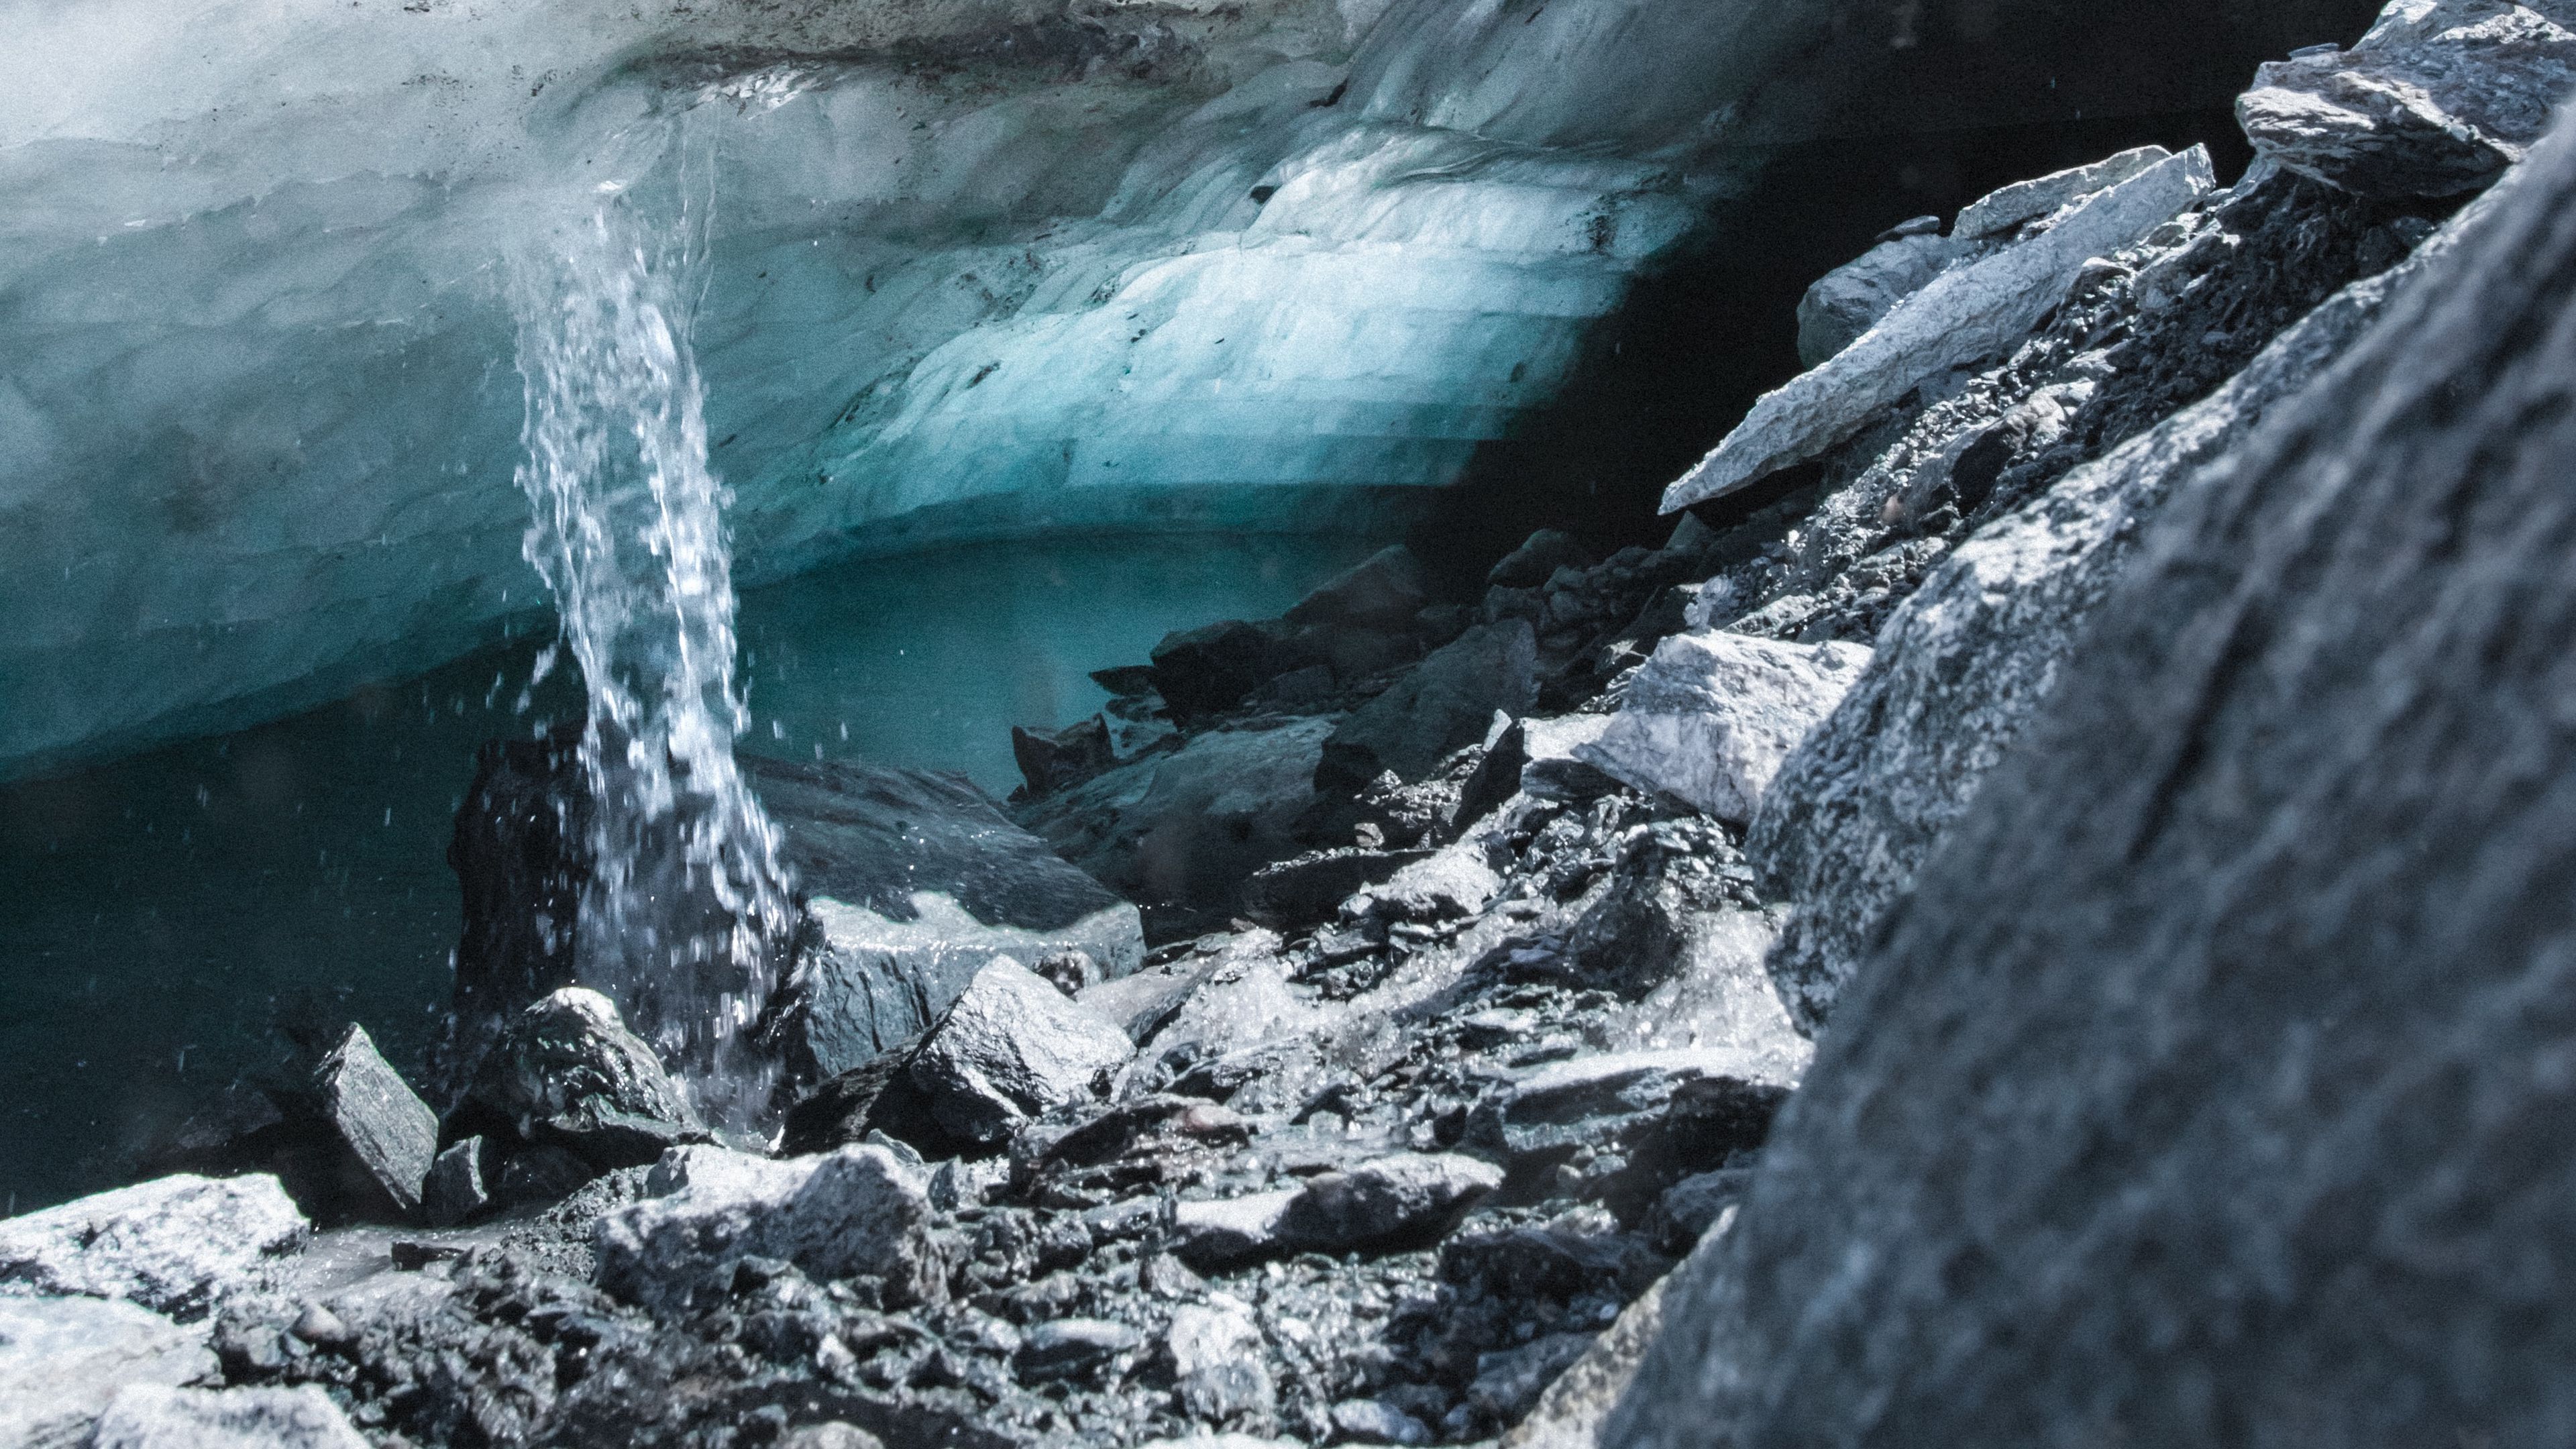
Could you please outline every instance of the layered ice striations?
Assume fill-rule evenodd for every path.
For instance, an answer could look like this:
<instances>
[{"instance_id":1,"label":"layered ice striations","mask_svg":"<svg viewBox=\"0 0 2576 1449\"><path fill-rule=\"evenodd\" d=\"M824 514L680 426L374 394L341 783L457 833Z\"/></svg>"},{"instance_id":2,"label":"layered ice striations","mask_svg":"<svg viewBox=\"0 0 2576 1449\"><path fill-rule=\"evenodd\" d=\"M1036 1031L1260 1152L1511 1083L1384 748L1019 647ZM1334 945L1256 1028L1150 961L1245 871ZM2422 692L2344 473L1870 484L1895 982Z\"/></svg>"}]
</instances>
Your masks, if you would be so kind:
<instances>
[{"instance_id":1,"label":"layered ice striations","mask_svg":"<svg viewBox=\"0 0 2576 1449\"><path fill-rule=\"evenodd\" d=\"M524 554L548 586L584 685L588 716L579 754L588 777L591 877L583 895L578 976L614 997L670 1059L694 1067L703 1089L757 1091L739 1072L732 1043L769 992L793 912L777 830L739 776L732 743L749 721L735 679L735 598L722 510L729 497L709 468L701 382L688 341L684 298L692 271L688 227L658 235L612 198L513 257L510 288L525 395L527 457L515 474L534 511Z\"/></svg>"},{"instance_id":2,"label":"layered ice striations","mask_svg":"<svg viewBox=\"0 0 2576 1449\"><path fill-rule=\"evenodd\" d=\"M0 0L0 28L27 83L0 98L0 777L191 731L234 727L451 659L529 613L542 588L518 552L526 508L512 482L521 422L501 258L547 224L565 181L629 175L641 123L685 114L709 164L688 179L714 215L694 330L712 458L733 490L737 570L759 583L848 552L1083 525L1306 526L1441 483L1556 397L1586 333L1750 169L1757 146L1815 137L1889 46L1872 0L1158 0L1150 5L1067 0L561 0L499 7L454 0ZM1969 97L1956 121L1999 119L2074 93L2073 88ZM2053 10L2055 0L2002 0L1999 24Z\"/></svg>"}]
</instances>

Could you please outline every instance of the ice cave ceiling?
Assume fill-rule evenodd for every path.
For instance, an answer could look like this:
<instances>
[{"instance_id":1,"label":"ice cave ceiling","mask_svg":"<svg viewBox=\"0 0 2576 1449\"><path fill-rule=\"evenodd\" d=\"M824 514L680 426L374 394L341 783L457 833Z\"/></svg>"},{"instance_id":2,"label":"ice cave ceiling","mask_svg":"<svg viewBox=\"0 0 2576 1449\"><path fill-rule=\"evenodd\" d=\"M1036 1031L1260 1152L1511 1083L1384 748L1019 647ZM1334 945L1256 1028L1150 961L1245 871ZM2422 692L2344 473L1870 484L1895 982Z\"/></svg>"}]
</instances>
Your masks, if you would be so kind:
<instances>
[{"instance_id":1,"label":"ice cave ceiling","mask_svg":"<svg viewBox=\"0 0 2576 1449\"><path fill-rule=\"evenodd\" d=\"M613 197L705 253L695 332L716 466L734 490L739 577L770 579L838 554L1003 531L1098 525L1304 526L1458 477L1472 454L1557 397L1588 328L1747 186L1774 147L1817 137L2191 108L2233 96L2256 59L2351 30L2367 5L2168 0L2116 8L2054 0L766 0L462 4L462 0L11 0L0 12L27 84L0 97L0 777L185 731L236 724L451 658L541 604L520 550L527 504L512 485L523 408L500 277L509 257Z\"/></svg>"}]
</instances>

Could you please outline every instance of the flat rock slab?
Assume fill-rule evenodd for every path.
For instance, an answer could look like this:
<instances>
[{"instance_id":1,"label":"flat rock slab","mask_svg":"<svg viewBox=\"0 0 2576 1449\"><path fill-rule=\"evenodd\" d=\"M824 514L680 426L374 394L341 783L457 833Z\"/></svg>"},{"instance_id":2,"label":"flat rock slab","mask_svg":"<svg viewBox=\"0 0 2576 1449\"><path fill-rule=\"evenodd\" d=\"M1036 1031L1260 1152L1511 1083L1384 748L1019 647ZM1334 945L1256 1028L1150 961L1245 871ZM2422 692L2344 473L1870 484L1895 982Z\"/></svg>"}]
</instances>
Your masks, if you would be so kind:
<instances>
[{"instance_id":1,"label":"flat rock slab","mask_svg":"<svg viewBox=\"0 0 2576 1449\"><path fill-rule=\"evenodd\" d=\"M131 1385L173 1386L215 1380L221 1372L202 1327L182 1327L164 1316L128 1303L84 1297L0 1296L0 1443L15 1449L69 1449L87 1443L93 1423L119 1391Z\"/></svg>"},{"instance_id":2,"label":"flat rock slab","mask_svg":"<svg viewBox=\"0 0 2576 1449\"><path fill-rule=\"evenodd\" d=\"M1834 709L1870 660L1870 649L1842 642L1808 646L1712 631L1674 636L1662 643L1630 683L1621 706L1599 738L1576 749L1577 757L1628 784L1676 798L1722 821L1747 822L1791 751Z\"/></svg>"},{"instance_id":3,"label":"flat rock slab","mask_svg":"<svg viewBox=\"0 0 2576 1449\"><path fill-rule=\"evenodd\" d=\"M1292 1250L1337 1253L1422 1245L1439 1238L1504 1181L1502 1171L1486 1161L1460 1154L1398 1154L1377 1158L1312 1178L1283 1211L1278 1223L1279 1235Z\"/></svg>"},{"instance_id":4,"label":"flat rock slab","mask_svg":"<svg viewBox=\"0 0 2576 1449\"><path fill-rule=\"evenodd\" d=\"M2256 86L2237 102L2239 120L2261 157L2360 195L2386 198L2451 197L2485 186L2522 157L2547 129L2557 107L2576 87L2576 13L2561 5L2519 6L2483 0L2415 0L2390 6L2378 24L2348 52L2325 48L2261 67Z\"/></svg>"},{"instance_id":5,"label":"flat rock slab","mask_svg":"<svg viewBox=\"0 0 2576 1449\"><path fill-rule=\"evenodd\" d=\"M792 999L777 1036L794 1068L821 1078L852 1068L924 1032L996 954L1032 962L1069 951L1083 951L1110 977L1126 975L1140 964L1145 945L1138 911L1016 824L960 777L863 765L808 765L745 757L745 773L786 835L785 857L806 897L815 941L795 966Z\"/></svg>"},{"instance_id":6,"label":"flat rock slab","mask_svg":"<svg viewBox=\"0 0 2576 1449\"><path fill-rule=\"evenodd\" d=\"M784 1259L817 1278L869 1275L882 1280L887 1303L898 1305L946 1300L945 1262L930 1235L933 1213L922 1177L880 1146L848 1146L822 1156L781 1161L707 1148L680 1149L655 1169L654 1182L669 1194L630 1206L600 1221L595 1242L599 1286L631 1302L660 1309L676 1308L746 1255Z\"/></svg>"},{"instance_id":7,"label":"flat rock slab","mask_svg":"<svg viewBox=\"0 0 2576 1449\"><path fill-rule=\"evenodd\" d=\"M273 1175L257 1174L222 1180L179 1174L96 1195L0 1222L0 1290L124 1299L186 1321L204 1316L222 1297L262 1286L279 1258L302 1251L311 1238L311 1226Z\"/></svg>"},{"instance_id":8,"label":"flat rock slab","mask_svg":"<svg viewBox=\"0 0 2576 1449\"><path fill-rule=\"evenodd\" d=\"M1668 512L1719 496L1818 455L1855 434L1927 378L2012 349L2064 295L2087 261L2129 247L2209 191L2216 183L2207 150L2197 147L2109 186L2066 212L2047 230L1983 259L1945 272L1891 310L1878 324L1834 358L1761 399L1741 425L1666 493L1662 506Z\"/></svg>"},{"instance_id":9,"label":"flat rock slab","mask_svg":"<svg viewBox=\"0 0 2576 1449\"><path fill-rule=\"evenodd\" d=\"M366 1449L367 1443L328 1395L317 1387L308 1385L291 1388L198 1389L142 1386L122 1390L101 1417L88 1449Z\"/></svg>"}]
</instances>

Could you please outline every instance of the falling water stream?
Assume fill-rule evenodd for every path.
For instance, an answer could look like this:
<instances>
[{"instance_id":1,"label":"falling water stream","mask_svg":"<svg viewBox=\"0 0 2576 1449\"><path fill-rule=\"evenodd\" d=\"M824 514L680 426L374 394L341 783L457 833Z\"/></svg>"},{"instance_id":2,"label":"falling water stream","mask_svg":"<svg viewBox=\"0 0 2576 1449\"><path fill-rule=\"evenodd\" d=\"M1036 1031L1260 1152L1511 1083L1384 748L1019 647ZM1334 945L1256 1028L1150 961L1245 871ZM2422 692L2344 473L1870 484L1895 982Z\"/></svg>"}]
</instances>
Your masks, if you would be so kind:
<instances>
[{"instance_id":1,"label":"falling water stream","mask_svg":"<svg viewBox=\"0 0 2576 1449\"><path fill-rule=\"evenodd\" d=\"M730 495L710 471L701 384L685 328L689 247L656 241L613 194L515 261L511 282L520 369L526 385L526 457L516 475L534 510L524 554L550 586L588 707L579 754L591 795L588 841L594 865L577 932L577 975L611 996L671 1060L685 1064L711 1111L756 1097L759 1087L737 1039L775 983L792 910L778 831L740 777L732 748L750 720L735 680L735 603L723 509Z\"/></svg>"}]
</instances>

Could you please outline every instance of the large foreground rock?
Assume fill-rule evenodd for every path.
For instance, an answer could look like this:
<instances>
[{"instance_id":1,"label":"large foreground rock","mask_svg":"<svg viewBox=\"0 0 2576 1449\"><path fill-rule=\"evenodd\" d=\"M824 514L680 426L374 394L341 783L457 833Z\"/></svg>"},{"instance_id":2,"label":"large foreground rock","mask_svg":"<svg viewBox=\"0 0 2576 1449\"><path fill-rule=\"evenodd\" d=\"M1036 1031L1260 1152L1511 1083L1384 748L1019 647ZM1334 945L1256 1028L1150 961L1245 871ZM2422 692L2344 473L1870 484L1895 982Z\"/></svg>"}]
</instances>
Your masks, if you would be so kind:
<instances>
[{"instance_id":1,"label":"large foreground rock","mask_svg":"<svg viewBox=\"0 0 2576 1449\"><path fill-rule=\"evenodd\" d=\"M812 926L800 950L787 1006L772 1031L794 1069L827 1078L922 1034L996 954L1034 963L1066 951L1082 951L1108 976L1124 975L1140 963L1145 945L1137 910L1052 852L1046 843L1016 825L962 779L927 772L858 765L807 765L745 758L746 774L786 836L785 858L796 875Z\"/></svg>"},{"instance_id":2,"label":"large foreground rock","mask_svg":"<svg viewBox=\"0 0 2576 1449\"><path fill-rule=\"evenodd\" d=\"M1788 755L1836 706L1870 660L1870 649L1842 642L1805 646L1717 631L1676 635L1662 643L1629 684L1620 708L1599 738L1574 750L1575 757L1624 782L1683 801L1723 821L1748 821Z\"/></svg>"},{"instance_id":3,"label":"large foreground rock","mask_svg":"<svg viewBox=\"0 0 2576 1449\"><path fill-rule=\"evenodd\" d=\"M2283 335L2217 393L2057 483L2045 495L1975 535L1934 571L1882 631L1875 656L1837 708L1789 758L1755 815L1745 844L1771 896L1798 905L1769 961L1787 1004L1809 1032L1821 1027L1883 916L2048 695L2110 586L2136 552L2142 526L2171 497L2195 491L2271 415L2346 353L2377 319L2398 287L2455 245L2457 225L2428 240L2405 265L2348 287Z\"/></svg>"},{"instance_id":4,"label":"large foreground rock","mask_svg":"<svg viewBox=\"0 0 2576 1449\"><path fill-rule=\"evenodd\" d=\"M181 1173L0 1221L0 1290L124 1299L187 1321L204 1316L224 1296L265 1286L280 1258L301 1251L311 1237L310 1225L274 1177L265 1174L219 1180Z\"/></svg>"},{"instance_id":5,"label":"large foreground rock","mask_svg":"<svg viewBox=\"0 0 2576 1449\"><path fill-rule=\"evenodd\" d=\"M2576 968L2576 614L2576 409L2576 138L2563 131L2536 149L2508 199L2454 255L2411 285L2363 345L2245 448L2235 468L2169 508L2020 748L1987 781L1853 985L1719 1255L1666 1293L1666 1326L1604 1440L1614 1446L2561 1443L2575 1432L2576 1139L2567 1134Z\"/></svg>"},{"instance_id":6,"label":"large foreground rock","mask_svg":"<svg viewBox=\"0 0 2576 1449\"><path fill-rule=\"evenodd\" d=\"M1664 495L1666 512L1713 498L1820 454L1861 430L1872 418L1927 379L2015 346L2061 298L2086 261L2133 244L2211 189L2215 181L2207 151L2196 148L2103 189L2055 221L2046 231L1972 264L1946 271L1894 308L1877 325L1833 359L1761 399L1740 426Z\"/></svg>"},{"instance_id":7,"label":"large foreground rock","mask_svg":"<svg viewBox=\"0 0 2576 1449\"><path fill-rule=\"evenodd\" d=\"M2236 110L2246 133L2264 158L2360 195L2390 198L2454 196L2487 185L2545 132L2557 107L2576 87L2576 7L2563 0L2516 4L2503 0L2398 0L2349 52L2324 47L2262 67L2256 87L2240 99Z\"/></svg>"},{"instance_id":8,"label":"large foreground rock","mask_svg":"<svg viewBox=\"0 0 2576 1449\"><path fill-rule=\"evenodd\" d=\"M131 1304L90 1298L0 1296L0 1444L15 1449L68 1449L85 1443L97 1417L120 1390L132 1385L182 1385L219 1378L219 1363L206 1345L204 1327L183 1328L164 1317Z\"/></svg>"}]
</instances>

